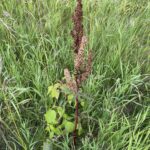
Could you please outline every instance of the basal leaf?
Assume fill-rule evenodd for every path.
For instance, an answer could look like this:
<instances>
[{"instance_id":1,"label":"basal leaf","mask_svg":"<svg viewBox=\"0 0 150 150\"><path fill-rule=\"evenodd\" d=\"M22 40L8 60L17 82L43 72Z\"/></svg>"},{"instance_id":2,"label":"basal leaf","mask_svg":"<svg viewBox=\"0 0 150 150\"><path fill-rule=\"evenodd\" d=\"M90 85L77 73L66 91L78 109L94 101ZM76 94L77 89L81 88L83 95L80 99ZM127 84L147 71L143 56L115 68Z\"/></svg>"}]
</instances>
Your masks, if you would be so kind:
<instances>
[{"instance_id":1,"label":"basal leaf","mask_svg":"<svg viewBox=\"0 0 150 150\"><path fill-rule=\"evenodd\" d=\"M51 132L56 133L54 134L61 135L62 134L61 129L59 127L55 127L52 125L50 125L50 128Z\"/></svg>"},{"instance_id":2,"label":"basal leaf","mask_svg":"<svg viewBox=\"0 0 150 150\"><path fill-rule=\"evenodd\" d=\"M54 87L53 86L49 86L48 89L48 93L49 95Z\"/></svg>"},{"instance_id":3,"label":"basal leaf","mask_svg":"<svg viewBox=\"0 0 150 150\"><path fill-rule=\"evenodd\" d=\"M62 107L57 107L57 110L60 117L62 117L65 111Z\"/></svg>"},{"instance_id":4,"label":"basal leaf","mask_svg":"<svg viewBox=\"0 0 150 150\"><path fill-rule=\"evenodd\" d=\"M69 94L68 97L68 99L69 101L74 99L74 95L73 94Z\"/></svg>"},{"instance_id":5,"label":"basal leaf","mask_svg":"<svg viewBox=\"0 0 150 150\"><path fill-rule=\"evenodd\" d=\"M67 98L67 99L69 103L70 105L74 99L74 95L73 94L69 94Z\"/></svg>"},{"instance_id":6,"label":"basal leaf","mask_svg":"<svg viewBox=\"0 0 150 150\"><path fill-rule=\"evenodd\" d=\"M64 124L66 132L69 133L74 131L74 123L69 121L65 121Z\"/></svg>"},{"instance_id":7,"label":"basal leaf","mask_svg":"<svg viewBox=\"0 0 150 150\"><path fill-rule=\"evenodd\" d=\"M58 89L60 86L60 84L58 83L53 86L49 86L48 89L48 94L53 98L54 98L58 99L59 97L60 91Z\"/></svg>"},{"instance_id":8,"label":"basal leaf","mask_svg":"<svg viewBox=\"0 0 150 150\"><path fill-rule=\"evenodd\" d=\"M56 123L56 112L53 110L48 110L45 115L45 120L46 118L47 123L54 124Z\"/></svg>"},{"instance_id":9,"label":"basal leaf","mask_svg":"<svg viewBox=\"0 0 150 150\"><path fill-rule=\"evenodd\" d=\"M58 89L54 88L53 88L51 92L51 97L54 98L58 99L59 97L60 91Z\"/></svg>"}]
</instances>

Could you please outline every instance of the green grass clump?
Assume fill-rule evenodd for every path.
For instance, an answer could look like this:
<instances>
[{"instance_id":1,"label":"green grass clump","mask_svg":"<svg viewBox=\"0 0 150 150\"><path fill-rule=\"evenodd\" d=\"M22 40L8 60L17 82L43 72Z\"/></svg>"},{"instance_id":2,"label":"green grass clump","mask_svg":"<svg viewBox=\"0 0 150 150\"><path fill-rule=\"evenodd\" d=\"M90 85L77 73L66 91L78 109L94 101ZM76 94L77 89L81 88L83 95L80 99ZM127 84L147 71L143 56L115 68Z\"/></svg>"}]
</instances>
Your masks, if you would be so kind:
<instances>
[{"instance_id":1,"label":"green grass clump","mask_svg":"<svg viewBox=\"0 0 150 150\"><path fill-rule=\"evenodd\" d=\"M85 121L84 134L78 137L78 149L83 150L150 150L150 19L150 2L146 0L83 0L84 10L84 28L88 38L89 49L92 49L94 56L92 73L88 80L83 86L83 97L87 100L87 105L84 111L80 114L80 118ZM41 150L43 145L47 138L47 134L45 130L45 125L44 115L49 106L51 98L47 95L47 87L62 79L63 75L63 69L67 67L73 71L72 40L70 33L72 27L71 18L75 5L75 1L49 0L41 1L43 0L34 1L30 0L26 1L20 0L0 0L0 56L2 59L2 72L0 72L0 149L19 150ZM72 142L72 136L65 135L61 141L56 139L54 143L54 149L59 149L66 150L73 149Z\"/></svg>"}]
</instances>

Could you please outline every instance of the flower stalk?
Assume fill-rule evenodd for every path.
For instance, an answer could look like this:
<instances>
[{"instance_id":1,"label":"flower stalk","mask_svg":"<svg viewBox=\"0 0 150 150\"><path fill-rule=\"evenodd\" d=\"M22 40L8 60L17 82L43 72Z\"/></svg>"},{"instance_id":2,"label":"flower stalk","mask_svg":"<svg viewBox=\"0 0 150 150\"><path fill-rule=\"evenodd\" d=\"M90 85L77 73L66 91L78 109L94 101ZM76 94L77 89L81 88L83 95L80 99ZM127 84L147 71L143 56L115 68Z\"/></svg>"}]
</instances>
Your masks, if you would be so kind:
<instances>
[{"instance_id":1,"label":"flower stalk","mask_svg":"<svg viewBox=\"0 0 150 150\"><path fill-rule=\"evenodd\" d=\"M87 43L87 38L84 34L83 27L83 21L82 0L77 0L77 5L74 12L72 19L73 23L73 29L71 32L72 37L74 42L73 44L74 56L74 73L72 78L68 68L64 69L64 75L66 79L66 83L69 89L75 94L76 100L75 105L76 103L75 110L75 126L73 136L74 145L76 145L77 132L79 116L79 99L78 95L82 82L86 80L91 72L92 64L92 54L90 50L88 54L87 62L85 61L85 57L84 53Z\"/></svg>"}]
</instances>

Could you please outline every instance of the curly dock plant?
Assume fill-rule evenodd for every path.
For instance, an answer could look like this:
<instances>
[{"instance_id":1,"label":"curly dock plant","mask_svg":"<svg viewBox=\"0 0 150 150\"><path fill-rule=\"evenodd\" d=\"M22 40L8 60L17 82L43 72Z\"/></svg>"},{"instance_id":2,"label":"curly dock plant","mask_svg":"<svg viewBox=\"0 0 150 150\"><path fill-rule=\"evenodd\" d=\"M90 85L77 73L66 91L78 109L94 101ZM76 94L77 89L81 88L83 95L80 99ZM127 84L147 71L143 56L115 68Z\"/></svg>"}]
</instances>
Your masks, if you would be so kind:
<instances>
[{"instance_id":1,"label":"curly dock plant","mask_svg":"<svg viewBox=\"0 0 150 150\"><path fill-rule=\"evenodd\" d=\"M64 69L64 74L66 81L66 83L68 87L75 95L76 104L75 109L75 119L74 138L74 145L76 142L77 133L76 132L78 124L78 120L79 112L78 113L79 106L78 93L80 89L82 82L86 80L88 77L91 71L92 61L92 54L90 50L88 54L87 63L85 60L84 52L86 44L87 44L87 39L85 35L84 36L83 26L82 21L83 23L83 17L82 4L82 0L77 0L77 5L74 13L72 18L74 26L72 31L71 32L72 38L73 36L74 43L73 47L74 51L74 73L71 77L70 71L68 69Z\"/></svg>"},{"instance_id":2,"label":"curly dock plant","mask_svg":"<svg viewBox=\"0 0 150 150\"><path fill-rule=\"evenodd\" d=\"M81 0L77 0L77 6L74 13L73 18L73 22L74 26L72 32L71 32L74 42L73 48L74 50L74 70L73 74L71 74L68 68L64 69L64 74L66 82L62 82L49 86L48 90L48 94L51 98L51 102L50 109L49 108L45 115L45 119L47 123L46 129L49 133L49 138L52 140L57 138L61 138L63 134L69 134L73 132L74 146L76 143L77 134L80 135L82 131L82 127L81 122L78 116L79 116L79 105L81 109L82 110L84 106L84 101L80 102L79 101L79 90L80 92L82 82L86 80L88 77L91 71L92 60L92 56L91 51L89 52L88 57L89 58L85 58L84 53L85 47L87 43L87 39L83 31L83 27L82 23L83 19L82 5ZM75 108L75 113L74 111Z\"/></svg>"}]
</instances>

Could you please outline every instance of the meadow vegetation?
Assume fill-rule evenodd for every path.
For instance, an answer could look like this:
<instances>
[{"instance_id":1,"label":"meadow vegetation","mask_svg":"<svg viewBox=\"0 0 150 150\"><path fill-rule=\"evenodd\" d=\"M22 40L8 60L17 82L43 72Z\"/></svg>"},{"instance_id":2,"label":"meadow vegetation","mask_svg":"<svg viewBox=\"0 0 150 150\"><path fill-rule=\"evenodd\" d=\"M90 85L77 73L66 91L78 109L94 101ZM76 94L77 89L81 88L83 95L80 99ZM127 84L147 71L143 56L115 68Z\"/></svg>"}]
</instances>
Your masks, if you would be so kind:
<instances>
[{"instance_id":1,"label":"meadow vegetation","mask_svg":"<svg viewBox=\"0 0 150 150\"><path fill-rule=\"evenodd\" d=\"M82 86L82 97L86 103L85 107L79 113L79 117L84 125L83 133L77 137L77 145L76 149L83 150L150 150L150 2L147 0L83 0L84 22L84 30L88 40L88 45L85 52L92 48L93 58L92 71L90 76ZM46 123L44 115L50 106L51 98L47 93L49 86L59 82L64 77L64 70L67 66L68 70L73 70L73 52L72 47L73 41L70 32L73 27L71 18L76 4L74 0L1 0L0 3L0 150L41 150L45 141L48 141L49 136L46 130ZM71 150L75 148L72 142L72 134L66 134L60 139L55 138L50 144L46 143L48 150L52 149L57 150Z\"/></svg>"}]
</instances>

